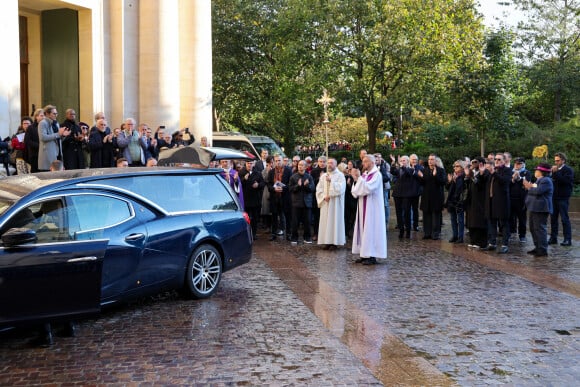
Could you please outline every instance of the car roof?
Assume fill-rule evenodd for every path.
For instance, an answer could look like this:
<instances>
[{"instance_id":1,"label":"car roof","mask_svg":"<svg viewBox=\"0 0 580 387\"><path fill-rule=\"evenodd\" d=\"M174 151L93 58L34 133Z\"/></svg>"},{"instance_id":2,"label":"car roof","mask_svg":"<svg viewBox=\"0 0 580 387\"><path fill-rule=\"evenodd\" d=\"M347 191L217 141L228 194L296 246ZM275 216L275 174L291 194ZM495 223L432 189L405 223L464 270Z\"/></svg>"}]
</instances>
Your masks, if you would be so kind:
<instances>
[{"instance_id":1,"label":"car roof","mask_svg":"<svg viewBox=\"0 0 580 387\"><path fill-rule=\"evenodd\" d=\"M96 180L102 180L110 175L111 178L122 177L149 176L158 175L169 175L216 174L222 170L216 169L198 169L192 168L158 167L153 168L141 167L133 167L129 168L109 168L87 169L71 170L67 171L45 172L13 176L0 178L0 199L12 201L16 201L34 191L50 187L55 188L80 183L84 183Z\"/></svg>"}]
</instances>

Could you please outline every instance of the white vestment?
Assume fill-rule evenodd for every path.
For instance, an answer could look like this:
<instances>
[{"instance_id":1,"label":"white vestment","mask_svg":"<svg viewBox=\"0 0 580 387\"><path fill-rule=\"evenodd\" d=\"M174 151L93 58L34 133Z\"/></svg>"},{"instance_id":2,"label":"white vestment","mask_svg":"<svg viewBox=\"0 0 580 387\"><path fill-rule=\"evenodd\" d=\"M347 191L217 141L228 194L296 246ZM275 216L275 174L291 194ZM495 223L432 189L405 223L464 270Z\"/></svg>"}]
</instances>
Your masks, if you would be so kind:
<instances>
[{"instance_id":1,"label":"white vestment","mask_svg":"<svg viewBox=\"0 0 580 387\"><path fill-rule=\"evenodd\" d=\"M343 173L335 169L333 172L322 173L316 188L316 197L318 206L320 210L318 237L318 245L329 244L340 246L346 244L344 217L344 208L346 185L346 180ZM331 182L326 181L327 175L331 176ZM327 196L331 198L328 202L323 199Z\"/></svg>"},{"instance_id":2,"label":"white vestment","mask_svg":"<svg viewBox=\"0 0 580 387\"><path fill-rule=\"evenodd\" d=\"M353 254L360 254L360 258L387 258L387 247L382 176L379 170L374 166L370 172L364 172L353 186L351 190L353 197L358 198L358 204L353 236L352 251Z\"/></svg>"}]
</instances>

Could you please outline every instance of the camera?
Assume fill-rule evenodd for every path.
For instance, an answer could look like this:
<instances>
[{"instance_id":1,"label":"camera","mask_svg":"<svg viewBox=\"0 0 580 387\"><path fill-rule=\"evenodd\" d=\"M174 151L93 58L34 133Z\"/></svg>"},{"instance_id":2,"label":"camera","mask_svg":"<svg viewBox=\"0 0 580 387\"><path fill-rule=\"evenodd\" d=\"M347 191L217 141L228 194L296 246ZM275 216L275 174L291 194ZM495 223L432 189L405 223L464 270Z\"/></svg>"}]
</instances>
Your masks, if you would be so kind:
<instances>
[{"instance_id":1,"label":"camera","mask_svg":"<svg viewBox=\"0 0 580 387\"><path fill-rule=\"evenodd\" d=\"M185 133L189 133L189 128L186 128L184 129Z\"/></svg>"}]
</instances>

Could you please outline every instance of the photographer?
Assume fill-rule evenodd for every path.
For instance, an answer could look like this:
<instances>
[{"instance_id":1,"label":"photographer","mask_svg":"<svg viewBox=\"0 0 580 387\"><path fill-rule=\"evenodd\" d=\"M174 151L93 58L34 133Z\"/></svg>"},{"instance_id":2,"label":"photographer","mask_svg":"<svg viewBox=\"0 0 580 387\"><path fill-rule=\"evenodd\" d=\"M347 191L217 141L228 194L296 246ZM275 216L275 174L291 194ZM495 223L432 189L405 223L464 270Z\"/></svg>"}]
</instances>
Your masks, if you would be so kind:
<instances>
[{"instance_id":1,"label":"photographer","mask_svg":"<svg viewBox=\"0 0 580 387\"><path fill-rule=\"evenodd\" d=\"M515 159L510 187L511 216L510 221L510 229L512 233L518 232L520 243L526 243L526 234L527 230L526 226L527 222L527 209L525 204L527 192L523 184L524 181L531 182L532 178L531 172L526 169L524 158L519 157Z\"/></svg>"}]
</instances>

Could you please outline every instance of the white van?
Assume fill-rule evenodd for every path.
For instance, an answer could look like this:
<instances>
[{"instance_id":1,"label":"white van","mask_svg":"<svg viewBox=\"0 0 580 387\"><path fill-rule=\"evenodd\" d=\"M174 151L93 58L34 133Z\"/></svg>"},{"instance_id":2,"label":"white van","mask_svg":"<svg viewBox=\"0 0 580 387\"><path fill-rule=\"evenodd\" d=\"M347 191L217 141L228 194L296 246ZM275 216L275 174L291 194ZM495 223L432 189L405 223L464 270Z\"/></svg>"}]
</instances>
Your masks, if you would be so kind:
<instances>
[{"instance_id":1,"label":"white van","mask_svg":"<svg viewBox=\"0 0 580 387\"><path fill-rule=\"evenodd\" d=\"M235 149L244 152L249 152L254 155L259 159L260 157L261 149L267 149L270 155L280 155L284 158L286 156L280 147L276 143L274 140L267 136L251 135L246 135L235 132L212 132L212 146Z\"/></svg>"}]
</instances>

